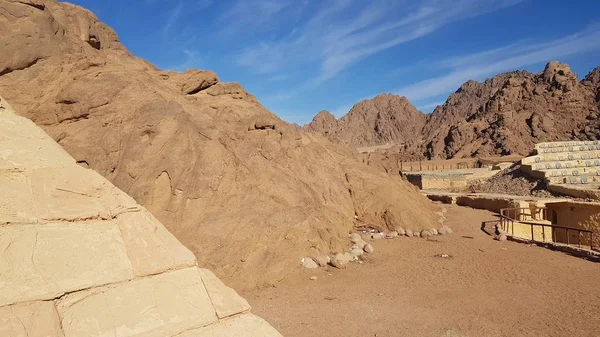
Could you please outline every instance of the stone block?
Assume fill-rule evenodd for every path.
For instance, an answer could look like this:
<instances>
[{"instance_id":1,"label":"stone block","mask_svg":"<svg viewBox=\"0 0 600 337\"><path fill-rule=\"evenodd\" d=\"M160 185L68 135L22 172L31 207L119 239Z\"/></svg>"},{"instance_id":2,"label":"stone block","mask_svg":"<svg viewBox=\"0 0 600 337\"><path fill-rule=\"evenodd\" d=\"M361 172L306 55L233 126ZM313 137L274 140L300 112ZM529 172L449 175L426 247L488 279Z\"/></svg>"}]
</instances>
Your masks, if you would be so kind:
<instances>
[{"instance_id":1,"label":"stone block","mask_svg":"<svg viewBox=\"0 0 600 337\"><path fill-rule=\"evenodd\" d=\"M65 220L69 221L100 218L105 219L110 218L114 215L133 209L138 209L136 202L126 194L115 187L104 178L94 171L75 165L62 168L49 168L28 172L34 201L40 220L52 221Z\"/></svg>"},{"instance_id":2,"label":"stone block","mask_svg":"<svg viewBox=\"0 0 600 337\"><path fill-rule=\"evenodd\" d=\"M214 323L218 320L197 268L193 267L134 280L130 282L82 291L68 295L58 301L57 308L62 320L63 331L66 337L84 336L89 337L107 336L124 337L132 336L157 337L172 336L185 331Z\"/></svg>"},{"instance_id":3,"label":"stone block","mask_svg":"<svg viewBox=\"0 0 600 337\"><path fill-rule=\"evenodd\" d=\"M188 331L175 336L173 337L214 337L218 336L237 337L282 337L282 335L274 328L262 319L251 314L243 314L219 321L218 323L205 327Z\"/></svg>"},{"instance_id":4,"label":"stone block","mask_svg":"<svg viewBox=\"0 0 600 337\"><path fill-rule=\"evenodd\" d=\"M7 337L63 337L59 318L56 311L55 306L53 301L38 301L10 306L0 307L0 336Z\"/></svg>"},{"instance_id":5,"label":"stone block","mask_svg":"<svg viewBox=\"0 0 600 337\"><path fill-rule=\"evenodd\" d=\"M234 290L228 287L209 270L205 269L199 269L200 274L207 290L212 303L219 318L224 318L244 312L249 311L251 308L247 301L243 298Z\"/></svg>"},{"instance_id":6,"label":"stone block","mask_svg":"<svg viewBox=\"0 0 600 337\"><path fill-rule=\"evenodd\" d=\"M74 159L56 143L52 141L44 139L19 139L15 140L8 140L0 141L0 170L16 170L33 169L45 167L53 167L62 166L75 163Z\"/></svg>"},{"instance_id":7,"label":"stone block","mask_svg":"<svg viewBox=\"0 0 600 337\"><path fill-rule=\"evenodd\" d=\"M89 221L80 223L64 223L29 225L13 225L0 227L0 250L2 254L0 261L0 306L26 301L54 299L66 293L90 287L128 280L134 277L118 227L112 222Z\"/></svg>"},{"instance_id":8,"label":"stone block","mask_svg":"<svg viewBox=\"0 0 600 337\"><path fill-rule=\"evenodd\" d=\"M14 223L35 223L37 220L34 205L25 174L14 172L0 172L0 224L13 222Z\"/></svg>"},{"instance_id":9,"label":"stone block","mask_svg":"<svg viewBox=\"0 0 600 337\"><path fill-rule=\"evenodd\" d=\"M175 270L195 266L196 260L192 252L186 248L156 219L148 212L143 209L141 211L125 213L117 216L116 221L120 229L135 276L142 276L160 273L169 270Z\"/></svg>"},{"instance_id":10,"label":"stone block","mask_svg":"<svg viewBox=\"0 0 600 337\"><path fill-rule=\"evenodd\" d=\"M32 121L28 119L11 112L2 112L0 115L0 141L11 140L34 139L46 139L50 140L49 143L54 143L48 135Z\"/></svg>"}]
</instances>

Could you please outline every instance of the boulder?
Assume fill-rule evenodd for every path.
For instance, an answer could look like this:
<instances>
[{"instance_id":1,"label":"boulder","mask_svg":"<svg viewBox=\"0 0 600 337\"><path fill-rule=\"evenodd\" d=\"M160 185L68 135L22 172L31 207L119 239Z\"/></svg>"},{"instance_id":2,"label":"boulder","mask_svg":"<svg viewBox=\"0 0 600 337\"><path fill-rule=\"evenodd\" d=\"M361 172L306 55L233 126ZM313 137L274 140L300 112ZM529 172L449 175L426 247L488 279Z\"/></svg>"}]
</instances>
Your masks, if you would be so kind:
<instances>
[{"instance_id":1,"label":"boulder","mask_svg":"<svg viewBox=\"0 0 600 337\"><path fill-rule=\"evenodd\" d=\"M318 268L319 267L317 263L311 258L310 257L306 257L302 259L302 264L305 268L314 269Z\"/></svg>"},{"instance_id":2,"label":"boulder","mask_svg":"<svg viewBox=\"0 0 600 337\"><path fill-rule=\"evenodd\" d=\"M364 250L360 248L356 247L357 248L353 248L350 250L350 254L353 258L357 258L363 255L364 254Z\"/></svg>"},{"instance_id":3,"label":"boulder","mask_svg":"<svg viewBox=\"0 0 600 337\"><path fill-rule=\"evenodd\" d=\"M347 264L354 258L348 253L338 253L331 257L331 265L337 268L341 269L346 268Z\"/></svg>"},{"instance_id":4,"label":"boulder","mask_svg":"<svg viewBox=\"0 0 600 337\"><path fill-rule=\"evenodd\" d=\"M423 238L427 238L433 235L427 230L424 230L420 232L420 236Z\"/></svg>"},{"instance_id":5,"label":"boulder","mask_svg":"<svg viewBox=\"0 0 600 337\"><path fill-rule=\"evenodd\" d=\"M414 231L413 232L413 237L419 237L421 236L421 232L417 230L416 230Z\"/></svg>"},{"instance_id":6,"label":"boulder","mask_svg":"<svg viewBox=\"0 0 600 337\"><path fill-rule=\"evenodd\" d=\"M396 232L400 235L402 236L406 234L406 232L402 227L398 227L397 229L396 227Z\"/></svg>"},{"instance_id":7,"label":"boulder","mask_svg":"<svg viewBox=\"0 0 600 337\"><path fill-rule=\"evenodd\" d=\"M432 236L438 235L438 233L437 229L433 228L428 231L430 232Z\"/></svg>"},{"instance_id":8,"label":"boulder","mask_svg":"<svg viewBox=\"0 0 600 337\"><path fill-rule=\"evenodd\" d=\"M405 232L405 235L408 237L412 237L414 233L413 232L411 229L407 229Z\"/></svg>"},{"instance_id":9,"label":"boulder","mask_svg":"<svg viewBox=\"0 0 600 337\"><path fill-rule=\"evenodd\" d=\"M442 227L446 230L447 234L453 234L453 230L449 227L448 226L444 226Z\"/></svg>"},{"instance_id":10,"label":"boulder","mask_svg":"<svg viewBox=\"0 0 600 337\"><path fill-rule=\"evenodd\" d=\"M353 243L357 243L355 242L359 241L363 240L360 234L356 233L353 233L349 234L350 241Z\"/></svg>"},{"instance_id":11,"label":"boulder","mask_svg":"<svg viewBox=\"0 0 600 337\"><path fill-rule=\"evenodd\" d=\"M326 255L322 254L318 254L320 255L314 255L311 257L312 259L318 266L323 267L327 266L330 260L330 257Z\"/></svg>"},{"instance_id":12,"label":"boulder","mask_svg":"<svg viewBox=\"0 0 600 337\"><path fill-rule=\"evenodd\" d=\"M371 238L376 240L385 239L386 237L385 233L375 233L371 235Z\"/></svg>"},{"instance_id":13,"label":"boulder","mask_svg":"<svg viewBox=\"0 0 600 337\"><path fill-rule=\"evenodd\" d=\"M364 251L367 253L372 253L374 252L374 248L371 244L367 244L364 248Z\"/></svg>"},{"instance_id":14,"label":"boulder","mask_svg":"<svg viewBox=\"0 0 600 337\"><path fill-rule=\"evenodd\" d=\"M445 227L440 227L438 230L438 234L440 235L444 235L448 234L448 233Z\"/></svg>"},{"instance_id":15,"label":"boulder","mask_svg":"<svg viewBox=\"0 0 600 337\"><path fill-rule=\"evenodd\" d=\"M388 239L392 239L398 237L399 233L397 231L393 231L391 232L387 234L386 233L386 238Z\"/></svg>"}]
</instances>

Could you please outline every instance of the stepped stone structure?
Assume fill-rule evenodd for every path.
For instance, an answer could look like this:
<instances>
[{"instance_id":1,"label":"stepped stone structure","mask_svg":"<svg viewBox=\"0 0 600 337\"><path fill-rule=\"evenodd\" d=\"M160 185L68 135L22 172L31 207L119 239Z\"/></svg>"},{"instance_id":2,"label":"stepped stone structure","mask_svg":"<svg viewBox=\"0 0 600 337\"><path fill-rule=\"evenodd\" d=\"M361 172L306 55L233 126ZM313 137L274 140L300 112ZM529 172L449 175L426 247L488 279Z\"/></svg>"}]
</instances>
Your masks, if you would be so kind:
<instances>
[{"instance_id":1,"label":"stepped stone structure","mask_svg":"<svg viewBox=\"0 0 600 337\"><path fill-rule=\"evenodd\" d=\"M546 180L549 190L559 193L581 198L600 199L600 141L596 140L592 141L573 141L540 143L535 145L535 155L523 159L521 169L532 176Z\"/></svg>"},{"instance_id":2,"label":"stepped stone structure","mask_svg":"<svg viewBox=\"0 0 600 337\"><path fill-rule=\"evenodd\" d=\"M19 116L0 97L0 337L147 336L197 337L202 336L281 336L278 332L265 321L251 314L249 304L233 290L227 287L209 270L198 268L194 255L182 245L147 211L126 194L95 172L80 166L56 143L30 120Z\"/></svg>"}]
</instances>

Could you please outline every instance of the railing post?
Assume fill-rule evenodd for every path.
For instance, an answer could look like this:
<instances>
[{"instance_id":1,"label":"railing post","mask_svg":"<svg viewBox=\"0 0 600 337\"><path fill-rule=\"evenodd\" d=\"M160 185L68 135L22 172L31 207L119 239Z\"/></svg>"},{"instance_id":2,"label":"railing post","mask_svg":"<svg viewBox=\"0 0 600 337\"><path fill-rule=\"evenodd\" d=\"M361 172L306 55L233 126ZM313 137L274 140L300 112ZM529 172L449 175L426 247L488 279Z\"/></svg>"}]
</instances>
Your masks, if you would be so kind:
<instances>
[{"instance_id":1,"label":"railing post","mask_svg":"<svg viewBox=\"0 0 600 337\"><path fill-rule=\"evenodd\" d=\"M578 247L581 248L581 231L578 230Z\"/></svg>"},{"instance_id":2,"label":"railing post","mask_svg":"<svg viewBox=\"0 0 600 337\"><path fill-rule=\"evenodd\" d=\"M571 245L570 244L569 230L567 227L566 229L567 245Z\"/></svg>"},{"instance_id":3,"label":"railing post","mask_svg":"<svg viewBox=\"0 0 600 337\"><path fill-rule=\"evenodd\" d=\"M531 228L531 240L534 241L534 225L532 224L530 224Z\"/></svg>"},{"instance_id":4,"label":"railing post","mask_svg":"<svg viewBox=\"0 0 600 337\"><path fill-rule=\"evenodd\" d=\"M542 239L544 243L545 241L545 225L542 225Z\"/></svg>"}]
</instances>

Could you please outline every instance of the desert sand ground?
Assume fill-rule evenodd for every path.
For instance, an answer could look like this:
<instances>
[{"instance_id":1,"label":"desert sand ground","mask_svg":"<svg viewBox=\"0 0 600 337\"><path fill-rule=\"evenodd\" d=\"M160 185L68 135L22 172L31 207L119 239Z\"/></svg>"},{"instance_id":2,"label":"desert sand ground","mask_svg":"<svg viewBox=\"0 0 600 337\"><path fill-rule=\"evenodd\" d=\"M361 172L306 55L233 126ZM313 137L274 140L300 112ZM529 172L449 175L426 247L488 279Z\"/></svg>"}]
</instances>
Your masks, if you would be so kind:
<instances>
[{"instance_id":1,"label":"desert sand ground","mask_svg":"<svg viewBox=\"0 0 600 337\"><path fill-rule=\"evenodd\" d=\"M416 238L402 238L373 242L376 250L363 264L352 264L345 270L330 269L313 271L299 269L296 274L275 287L257 290L244 294L249 300L255 313L263 317L287 337L302 336L471 336L600 336L600 264L539 247L511 242L497 242L480 230L481 222L495 218L490 212L454 206L448 206L447 222L456 232L450 236L436 237L434 242ZM308 280L311 275L319 276L317 281ZM439 254L449 254L450 258L435 257Z\"/></svg>"}]
</instances>

